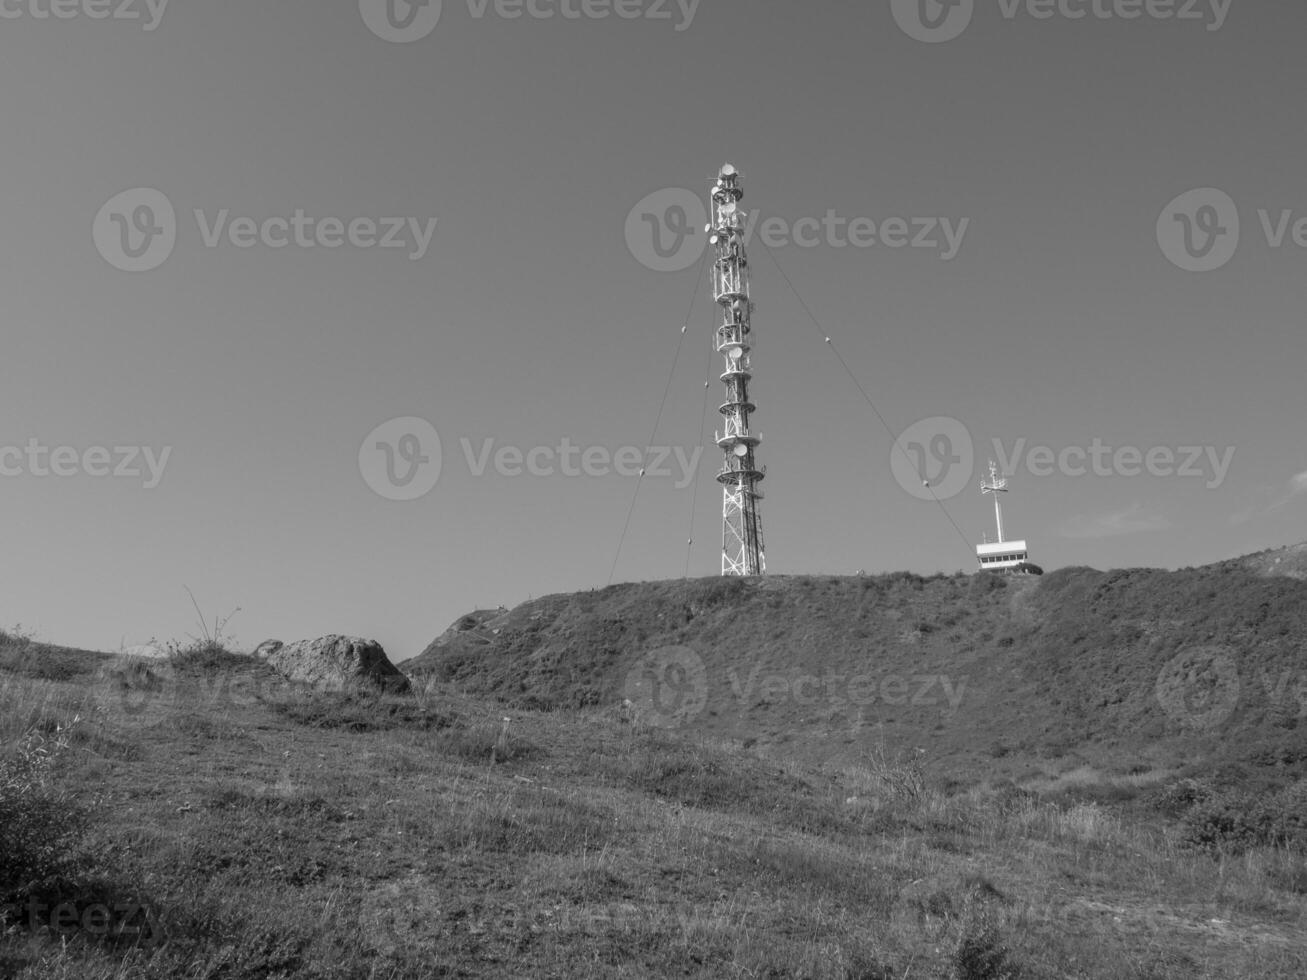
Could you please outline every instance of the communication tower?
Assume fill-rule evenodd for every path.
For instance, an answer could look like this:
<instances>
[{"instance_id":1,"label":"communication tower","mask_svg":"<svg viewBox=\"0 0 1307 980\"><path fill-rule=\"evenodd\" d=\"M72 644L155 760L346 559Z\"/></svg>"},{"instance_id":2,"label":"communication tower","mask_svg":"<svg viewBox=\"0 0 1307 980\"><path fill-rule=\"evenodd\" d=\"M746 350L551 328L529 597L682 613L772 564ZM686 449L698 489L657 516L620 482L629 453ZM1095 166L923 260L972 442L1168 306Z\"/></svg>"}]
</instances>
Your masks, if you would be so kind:
<instances>
[{"instance_id":1,"label":"communication tower","mask_svg":"<svg viewBox=\"0 0 1307 980\"><path fill-rule=\"evenodd\" d=\"M764 497L758 486L767 472L754 459L761 437L750 432L749 420L756 407L749 399L752 342L751 317L754 307L750 297L748 262L744 245L745 213L738 205L743 196L738 171L728 163L722 166L712 192L712 221L706 230L716 255L713 267L714 295L720 310L721 322L716 331L716 348L724 357L725 372L719 376L726 389L726 401L718 408L724 419L724 431L716 434L716 443L724 452L724 464L716 479L723 485L723 536L722 575L750 576L765 574L764 542L757 502Z\"/></svg>"}]
</instances>

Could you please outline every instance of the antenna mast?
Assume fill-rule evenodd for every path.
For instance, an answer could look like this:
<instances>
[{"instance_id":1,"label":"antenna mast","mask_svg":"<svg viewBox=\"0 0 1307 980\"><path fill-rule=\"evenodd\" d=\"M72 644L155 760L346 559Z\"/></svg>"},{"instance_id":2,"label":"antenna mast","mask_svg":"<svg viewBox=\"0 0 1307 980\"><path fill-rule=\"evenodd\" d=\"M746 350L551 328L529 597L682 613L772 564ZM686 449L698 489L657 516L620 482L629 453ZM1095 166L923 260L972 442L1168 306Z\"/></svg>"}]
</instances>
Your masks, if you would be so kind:
<instances>
[{"instance_id":1,"label":"antenna mast","mask_svg":"<svg viewBox=\"0 0 1307 980\"><path fill-rule=\"evenodd\" d=\"M721 311L721 323L716 332L716 348L725 358L725 371L719 378L725 384L727 399L718 409L724 418L724 432L716 435L716 443L724 451L724 464L716 479L723 485L723 534L722 575L749 576L765 574L763 535L756 504L764 496L757 486L765 476L765 468L759 468L754 457L761 438L749 432L749 416L757 407L749 401L748 384L752 377L750 352L752 348L750 317L755 306L750 299L747 256L744 245L744 214L737 204L743 196L738 172L731 164L723 164L712 192L712 221L707 230L717 255L714 264L714 294Z\"/></svg>"},{"instance_id":2,"label":"antenna mast","mask_svg":"<svg viewBox=\"0 0 1307 980\"><path fill-rule=\"evenodd\" d=\"M1004 542L1001 505L999 494L1007 491L1007 481L998 477L996 465L991 459L989 466L990 475L988 482L982 482L982 493L994 493L994 499L998 542Z\"/></svg>"}]
</instances>

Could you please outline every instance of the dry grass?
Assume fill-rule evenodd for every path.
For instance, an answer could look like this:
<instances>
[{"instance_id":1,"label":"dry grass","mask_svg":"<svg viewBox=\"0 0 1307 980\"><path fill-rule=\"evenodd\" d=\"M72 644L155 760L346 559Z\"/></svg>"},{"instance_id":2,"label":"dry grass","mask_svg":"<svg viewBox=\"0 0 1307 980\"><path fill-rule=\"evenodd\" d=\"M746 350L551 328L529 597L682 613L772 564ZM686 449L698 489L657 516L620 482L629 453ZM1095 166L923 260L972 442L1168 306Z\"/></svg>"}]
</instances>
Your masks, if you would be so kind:
<instances>
[{"instance_id":1,"label":"dry grass","mask_svg":"<svg viewBox=\"0 0 1307 980\"><path fill-rule=\"evenodd\" d=\"M258 663L209 657L176 667L120 665L69 683L0 673L4 742L83 712L96 737L72 743L55 776L76 801L99 800L99 819L83 840L98 863L88 879L139 883L81 895L139 895L151 926L126 945L77 927L62 935L15 909L0 945L0 975L22 978L142 978L663 977L1001 980L1010 977L1098 980L1258 980L1307 976L1307 873L1302 852L1284 846L1210 855L1185 844L1183 822L1157 810L1098 798L1115 777L1084 771L1013 784L949 789L932 775L929 755L872 746L857 765L819 767L769 760L724 742L641 728L599 712L535 714L433 691L407 697L287 693L266 681ZM1138 779L1137 794L1166 781Z\"/></svg>"}]
</instances>

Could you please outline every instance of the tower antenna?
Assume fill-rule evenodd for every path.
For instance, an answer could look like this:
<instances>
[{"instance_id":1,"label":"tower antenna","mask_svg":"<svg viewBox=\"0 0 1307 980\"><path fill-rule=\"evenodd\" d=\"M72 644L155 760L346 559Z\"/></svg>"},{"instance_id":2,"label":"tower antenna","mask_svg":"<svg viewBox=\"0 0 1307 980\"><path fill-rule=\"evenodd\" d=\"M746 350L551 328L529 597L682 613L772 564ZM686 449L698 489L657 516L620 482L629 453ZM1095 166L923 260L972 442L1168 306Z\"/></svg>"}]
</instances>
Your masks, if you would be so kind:
<instances>
[{"instance_id":1,"label":"tower antenna","mask_svg":"<svg viewBox=\"0 0 1307 980\"><path fill-rule=\"evenodd\" d=\"M1000 494L1008 492L1008 480L999 477L996 464L991 460L989 464L989 478L981 483L982 494L992 493L994 498L997 541L992 543L987 542L977 546L977 557L980 569L1019 573L1042 574L1042 570L1029 562L1026 540L1006 541L1004 533Z\"/></svg>"},{"instance_id":2,"label":"tower antenna","mask_svg":"<svg viewBox=\"0 0 1307 980\"><path fill-rule=\"evenodd\" d=\"M706 230L717 255L713 265L714 295L721 312L721 322L716 331L716 348L725 358L725 372L719 376L725 386L727 399L718 409L724 418L724 431L715 437L724 454L723 467L716 480L723 485L723 530L722 575L749 576L766 574L762 528L757 505L763 494L757 487L767 472L758 466L755 457L760 438L749 431L749 417L757 407L749 401L748 383L752 379L751 366L752 335L750 319L754 306L750 298L748 261L744 245L745 219L739 203L743 196L738 170L729 163L722 166L712 192L712 221Z\"/></svg>"},{"instance_id":3,"label":"tower antenna","mask_svg":"<svg viewBox=\"0 0 1307 980\"><path fill-rule=\"evenodd\" d=\"M982 482L982 493L994 493L994 499L997 532L997 541L1004 541L1001 504L999 494L1008 492L1006 479L1002 479L998 477L996 464L991 460L989 464L989 482Z\"/></svg>"}]
</instances>

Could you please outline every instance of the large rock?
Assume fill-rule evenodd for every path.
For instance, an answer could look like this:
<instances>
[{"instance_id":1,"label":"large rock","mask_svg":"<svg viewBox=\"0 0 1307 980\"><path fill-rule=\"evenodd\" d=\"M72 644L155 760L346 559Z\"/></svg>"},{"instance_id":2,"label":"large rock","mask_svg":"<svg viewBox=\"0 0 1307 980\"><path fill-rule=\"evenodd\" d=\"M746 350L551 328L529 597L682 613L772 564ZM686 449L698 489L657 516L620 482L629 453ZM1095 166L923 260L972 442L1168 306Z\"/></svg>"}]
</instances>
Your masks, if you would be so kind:
<instances>
[{"instance_id":1,"label":"large rock","mask_svg":"<svg viewBox=\"0 0 1307 980\"><path fill-rule=\"evenodd\" d=\"M260 660L266 661L273 654L285 646L280 640L270 639L262 643L252 651L252 656Z\"/></svg>"},{"instance_id":2,"label":"large rock","mask_svg":"<svg viewBox=\"0 0 1307 980\"><path fill-rule=\"evenodd\" d=\"M396 693L405 693L411 688L408 678L392 664L381 646L374 641L332 634L318 639L284 644L274 641L265 642L255 651L258 657L292 681L308 683L321 690L340 691L358 682L368 683L380 689Z\"/></svg>"}]
</instances>

